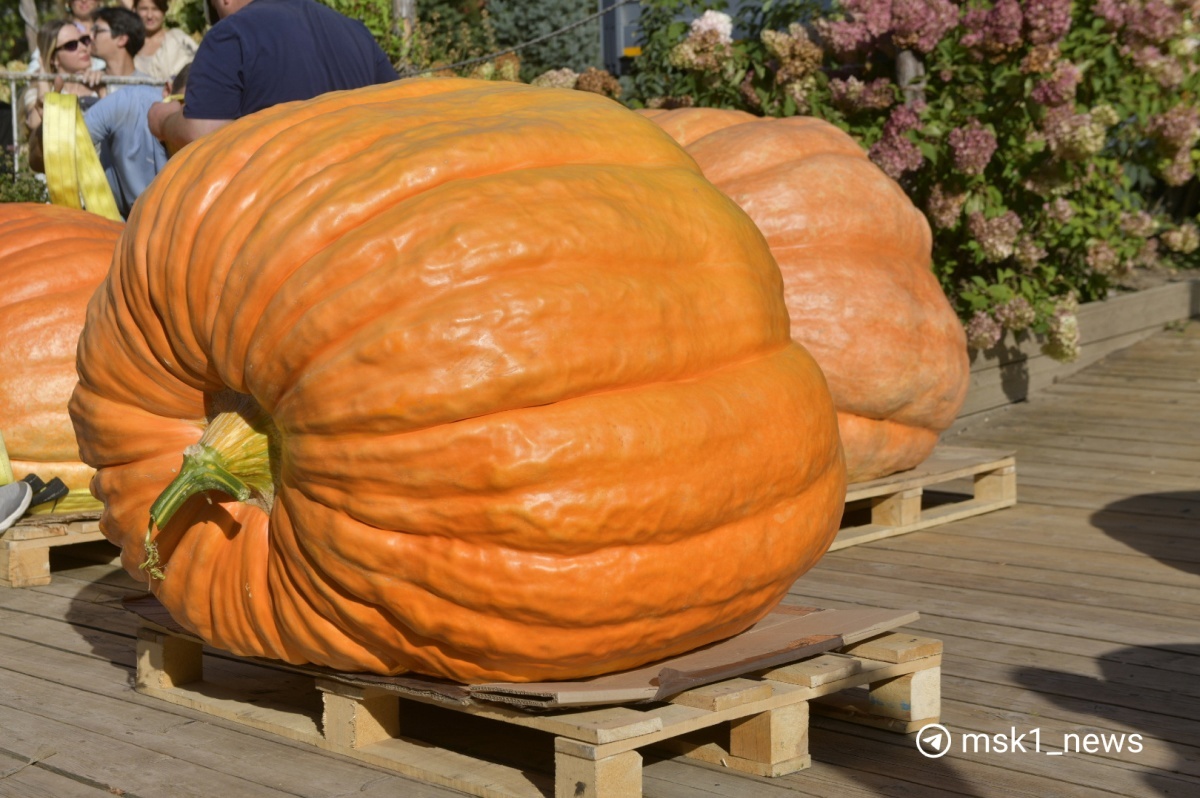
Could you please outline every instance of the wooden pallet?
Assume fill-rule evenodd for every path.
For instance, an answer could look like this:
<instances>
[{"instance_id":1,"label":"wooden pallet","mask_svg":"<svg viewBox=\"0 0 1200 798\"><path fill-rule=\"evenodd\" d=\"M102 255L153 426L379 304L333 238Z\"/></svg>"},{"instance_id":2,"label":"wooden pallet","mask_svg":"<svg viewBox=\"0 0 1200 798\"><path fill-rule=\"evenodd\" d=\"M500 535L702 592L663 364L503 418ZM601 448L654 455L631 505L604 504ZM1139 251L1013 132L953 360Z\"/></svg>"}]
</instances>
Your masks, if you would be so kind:
<instances>
[{"instance_id":1,"label":"wooden pallet","mask_svg":"<svg viewBox=\"0 0 1200 798\"><path fill-rule=\"evenodd\" d=\"M137 644L137 690L143 694L379 766L413 778L488 798L635 798L642 794L642 748L650 747L760 776L780 776L808 767L809 709L907 734L939 719L941 642L892 631L815 657L688 690L661 702L534 714L509 705L470 700L458 702L367 686L347 675L300 668L277 669L226 656L203 658L201 641L142 621Z\"/></svg>"},{"instance_id":2,"label":"wooden pallet","mask_svg":"<svg viewBox=\"0 0 1200 798\"><path fill-rule=\"evenodd\" d=\"M50 562L50 551L52 547L103 540L104 536L99 529L100 511L28 516L0 534L0 587L24 587L44 585L51 583Z\"/></svg>"},{"instance_id":3,"label":"wooden pallet","mask_svg":"<svg viewBox=\"0 0 1200 798\"><path fill-rule=\"evenodd\" d=\"M1012 452L970 448L938 446L926 461L913 469L868 482L854 483L848 486L844 520L830 551L944 524L1015 505L1017 500L1016 462ZM961 492L965 480L970 480L969 495Z\"/></svg>"}]
</instances>

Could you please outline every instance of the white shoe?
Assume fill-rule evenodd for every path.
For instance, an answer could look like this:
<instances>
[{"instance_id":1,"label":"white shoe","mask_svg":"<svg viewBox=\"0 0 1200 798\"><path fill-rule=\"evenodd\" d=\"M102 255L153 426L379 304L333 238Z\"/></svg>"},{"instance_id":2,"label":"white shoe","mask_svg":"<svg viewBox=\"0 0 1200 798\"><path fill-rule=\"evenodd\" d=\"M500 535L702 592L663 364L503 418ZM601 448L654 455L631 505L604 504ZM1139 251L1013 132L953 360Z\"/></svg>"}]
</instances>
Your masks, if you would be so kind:
<instances>
[{"instance_id":1,"label":"white shoe","mask_svg":"<svg viewBox=\"0 0 1200 798\"><path fill-rule=\"evenodd\" d=\"M29 506L33 496L32 486L22 480L0 487L0 532L7 530L21 517Z\"/></svg>"}]
</instances>

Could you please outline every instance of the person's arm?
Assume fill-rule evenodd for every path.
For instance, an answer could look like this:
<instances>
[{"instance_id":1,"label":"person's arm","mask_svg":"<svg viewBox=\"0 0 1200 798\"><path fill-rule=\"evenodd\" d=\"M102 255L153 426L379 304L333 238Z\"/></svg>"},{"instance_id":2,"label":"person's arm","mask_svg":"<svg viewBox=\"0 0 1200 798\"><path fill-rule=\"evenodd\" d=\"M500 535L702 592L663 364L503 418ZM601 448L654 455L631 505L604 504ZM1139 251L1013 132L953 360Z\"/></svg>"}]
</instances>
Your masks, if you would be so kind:
<instances>
[{"instance_id":1,"label":"person's arm","mask_svg":"<svg viewBox=\"0 0 1200 798\"><path fill-rule=\"evenodd\" d=\"M152 105L147 117L151 133L166 144L168 152L173 153L195 140L228 125L233 119L191 119L184 117L181 102L163 102Z\"/></svg>"},{"instance_id":2,"label":"person's arm","mask_svg":"<svg viewBox=\"0 0 1200 798\"><path fill-rule=\"evenodd\" d=\"M242 45L233 26L223 22L210 31L199 48L190 70L187 86L187 111L185 116L182 105L177 102L155 103L147 116L151 132L166 144L168 152L172 154L187 144L228 124L238 117L243 90L242 71L243 58Z\"/></svg>"}]
</instances>

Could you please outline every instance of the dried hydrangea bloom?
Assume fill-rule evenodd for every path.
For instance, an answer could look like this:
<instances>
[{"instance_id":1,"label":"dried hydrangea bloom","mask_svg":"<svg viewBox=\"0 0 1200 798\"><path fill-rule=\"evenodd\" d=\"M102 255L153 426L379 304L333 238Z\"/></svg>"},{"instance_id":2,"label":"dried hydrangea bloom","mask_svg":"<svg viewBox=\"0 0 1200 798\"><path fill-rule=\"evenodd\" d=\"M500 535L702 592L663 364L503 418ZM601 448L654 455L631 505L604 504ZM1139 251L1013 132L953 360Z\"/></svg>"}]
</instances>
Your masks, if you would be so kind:
<instances>
[{"instance_id":1,"label":"dried hydrangea bloom","mask_svg":"<svg viewBox=\"0 0 1200 798\"><path fill-rule=\"evenodd\" d=\"M619 81L607 71L593 67L590 67L578 77L575 86L576 90L587 91L604 95L615 99L619 97L622 91Z\"/></svg>"},{"instance_id":2,"label":"dried hydrangea bloom","mask_svg":"<svg viewBox=\"0 0 1200 798\"><path fill-rule=\"evenodd\" d=\"M935 227L942 229L952 228L957 223L968 196L968 192L951 192L940 183L933 186L927 204L927 215Z\"/></svg>"},{"instance_id":3,"label":"dried hydrangea bloom","mask_svg":"<svg viewBox=\"0 0 1200 798\"><path fill-rule=\"evenodd\" d=\"M1073 113L1069 106L1050 107L1043 124L1043 132L1051 152L1057 157L1067 161L1084 161L1100 152L1105 144L1107 127L1103 122L1108 120L1107 114L1102 114L1100 120L1087 113Z\"/></svg>"},{"instance_id":4,"label":"dried hydrangea bloom","mask_svg":"<svg viewBox=\"0 0 1200 798\"><path fill-rule=\"evenodd\" d=\"M1082 79L1082 71L1074 64L1067 61L1061 61L1055 65L1052 75L1035 86L1031 92L1031 96L1036 102L1049 106L1058 106L1073 102L1076 95L1076 90Z\"/></svg>"},{"instance_id":5,"label":"dried hydrangea bloom","mask_svg":"<svg viewBox=\"0 0 1200 798\"><path fill-rule=\"evenodd\" d=\"M1016 332L1029 328L1036 321L1036 312L1033 306L1025 297L1017 296L998 306L993 311L996 319L1004 329Z\"/></svg>"},{"instance_id":6,"label":"dried hydrangea bloom","mask_svg":"<svg viewBox=\"0 0 1200 798\"><path fill-rule=\"evenodd\" d=\"M1196 108L1185 105L1178 105L1164 113L1156 116L1149 123L1148 132L1156 141L1161 151L1172 155L1182 150L1190 149L1200 138L1200 112Z\"/></svg>"},{"instance_id":7,"label":"dried hydrangea bloom","mask_svg":"<svg viewBox=\"0 0 1200 798\"><path fill-rule=\"evenodd\" d=\"M829 85L831 101L836 107L849 112L864 110L882 110L891 106L896 102L895 84L887 78L879 78L868 82L864 82L853 76L846 79L831 79Z\"/></svg>"},{"instance_id":8,"label":"dried hydrangea bloom","mask_svg":"<svg viewBox=\"0 0 1200 798\"><path fill-rule=\"evenodd\" d=\"M1014 249L1014 257L1024 270L1030 271L1048 256L1047 251L1042 247L1029 235L1021 234Z\"/></svg>"},{"instance_id":9,"label":"dried hydrangea bloom","mask_svg":"<svg viewBox=\"0 0 1200 798\"><path fill-rule=\"evenodd\" d=\"M1120 260L1117 252L1113 246L1106 241L1100 240L1093 240L1087 247L1085 258L1085 262L1089 269L1096 274L1104 276L1111 276L1117 271Z\"/></svg>"},{"instance_id":10,"label":"dried hydrangea bloom","mask_svg":"<svg viewBox=\"0 0 1200 798\"><path fill-rule=\"evenodd\" d=\"M760 38L768 53L780 63L776 71L776 80L780 83L788 83L801 80L815 73L821 65L824 55L822 48L811 40L805 27L798 23L793 23L786 32L767 30L762 31Z\"/></svg>"},{"instance_id":11,"label":"dried hydrangea bloom","mask_svg":"<svg viewBox=\"0 0 1200 798\"><path fill-rule=\"evenodd\" d=\"M911 106L903 105L895 109L884 126L881 138L870 149L868 154L871 160L893 179L899 179L904 173L918 169L924 163L924 159L918 147L905 136L906 132L919 128L921 123L918 112Z\"/></svg>"},{"instance_id":12,"label":"dried hydrangea bloom","mask_svg":"<svg viewBox=\"0 0 1200 798\"><path fill-rule=\"evenodd\" d=\"M1003 334L1003 327L993 316L985 311L976 311L972 318L963 326L966 332L968 347L978 350L986 350L996 345L1000 340Z\"/></svg>"},{"instance_id":13,"label":"dried hydrangea bloom","mask_svg":"<svg viewBox=\"0 0 1200 798\"><path fill-rule=\"evenodd\" d=\"M963 46L976 52L979 56L994 59L1005 56L1019 48L1022 43L1023 19L1021 8L1017 0L999 0L990 8L972 8L963 15L962 23L966 32L960 41Z\"/></svg>"},{"instance_id":14,"label":"dried hydrangea bloom","mask_svg":"<svg viewBox=\"0 0 1200 798\"><path fill-rule=\"evenodd\" d=\"M995 134L976 119L971 118L966 125L950 131L948 138L953 154L955 167L964 174L977 176L983 174L997 148L997 140Z\"/></svg>"},{"instance_id":15,"label":"dried hydrangea bloom","mask_svg":"<svg viewBox=\"0 0 1200 798\"><path fill-rule=\"evenodd\" d=\"M1065 198L1059 197L1043 205L1043 210L1048 218L1061 224L1065 224L1072 219L1074 215L1074 211L1069 201Z\"/></svg>"},{"instance_id":16,"label":"dried hydrangea bloom","mask_svg":"<svg viewBox=\"0 0 1200 798\"><path fill-rule=\"evenodd\" d=\"M902 49L912 49L922 53L930 53L950 30L958 25L959 11L955 4L946 0L891 0L891 32L895 46Z\"/></svg>"},{"instance_id":17,"label":"dried hydrangea bloom","mask_svg":"<svg viewBox=\"0 0 1200 798\"><path fill-rule=\"evenodd\" d=\"M667 58L671 65L680 68L712 73L720 72L725 64L733 55L728 43L722 41L718 31L708 30L700 33L693 33L672 48Z\"/></svg>"},{"instance_id":18,"label":"dried hydrangea bloom","mask_svg":"<svg viewBox=\"0 0 1200 798\"><path fill-rule=\"evenodd\" d=\"M1166 248L1173 252L1186 255L1191 254L1200 248L1200 229L1195 224L1188 222L1174 230L1163 233L1160 237Z\"/></svg>"},{"instance_id":19,"label":"dried hydrangea bloom","mask_svg":"<svg viewBox=\"0 0 1200 798\"><path fill-rule=\"evenodd\" d=\"M1139 211L1132 213L1122 213L1119 224L1122 231L1134 237L1141 238L1150 238L1157 230L1158 224L1152 215L1144 211Z\"/></svg>"},{"instance_id":20,"label":"dried hydrangea bloom","mask_svg":"<svg viewBox=\"0 0 1200 798\"><path fill-rule=\"evenodd\" d=\"M1047 341L1042 347L1042 351L1053 359L1063 362L1069 362L1077 359L1080 353L1080 334L1076 312L1078 307L1077 300L1072 295L1060 301L1054 313L1048 321Z\"/></svg>"},{"instance_id":21,"label":"dried hydrangea bloom","mask_svg":"<svg viewBox=\"0 0 1200 798\"><path fill-rule=\"evenodd\" d=\"M1059 61L1060 53L1057 44L1044 44L1032 47L1021 63L1021 71L1026 74L1043 74L1051 71Z\"/></svg>"},{"instance_id":22,"label":"dried hydrangea bloom","mask_svg":"<svg viewBox=\"0 0 1200 798\"><path fill-rule=\"evenodd\" d=\"M1159 163L1159 171L1164 182L1171 186L1181 186L1189 182L1196 173L1192 159L1189 152L1185 150L1177 153L1174 157Z\"/></svg>"},{"instance_id":23,"label":"dried hydrangea bloom","mask_svg":"<svg viewBox=\"0 0 1200 798\"><path fill-rule=\"evenodd\" d=\"M574 89L579 76L580 75L570 68L562 68L550 70L536 77L531 81L531 85L545 87L569 89Z\"/></svg>"},{"instance_id":24,"label":"dried hydrangea bloom","mask_svg":"<svg viewBox=\"0 0 1200 798\"><path fill-rule=\"evenodd\" d=\"M972 236L982 249L985 259L989 262L1000 262L1013 255L1015 244L1023 226L1021 220L1014 211L1008 211L999 216L988 219L980 210L970 214L968 218L968 226Z\"/></svg>"},{"instance_id":25,"label":"dried hydrangea bloom","mask_svg":"<svg viewBox=\"0 0 1200 798\"><path fill-rule=\"evenodd\" d=\"M724 44L732 44L733 19L728 14L711 9L706 11L698 18L692 21L690 28L690 33L697 36L709 33L715 33L718 42Z\"/></svg>"},{"instance_id":26,"label":"dried hydrangea bloom","mask_svg":"<svg viewBox=\"0 0 1200 798\"><path fill-rule=\"evenodd\" d=\"M1024 23L1029 40L1035 44L1040 45L1057 43L1065 37L1070 28L1071 20L1071 0L1030 0L1024 4Z\"/></svg>"}]
</instances>

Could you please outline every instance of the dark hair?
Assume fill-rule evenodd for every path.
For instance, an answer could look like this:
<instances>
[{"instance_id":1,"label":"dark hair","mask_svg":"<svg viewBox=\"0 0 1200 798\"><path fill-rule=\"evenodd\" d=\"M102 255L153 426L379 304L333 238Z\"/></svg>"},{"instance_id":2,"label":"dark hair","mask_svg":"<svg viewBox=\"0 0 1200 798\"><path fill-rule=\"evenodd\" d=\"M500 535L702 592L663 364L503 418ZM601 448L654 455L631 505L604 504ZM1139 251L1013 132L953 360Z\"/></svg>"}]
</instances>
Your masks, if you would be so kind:
<instances>
[{"instance_id":1,"label":"dark hair","mask_svg":"<svg viewBox=\"0 0 1200 798\"><path fill-rule=\"evenodd\" d=\"M165 14L167 13L169 6L169 0L151 0L159 10ZM134 5L134 9L139 4L140 0L135 0Z\"/></svg>"},{"instance_id":2,"label":"dark hair","mask_svg":"<svg viewBox=\"0 0 1200 798\"><path fill-rule=\"evenodd\" d=\"M102 20L107 23L114 38L122 36L127 36L125 48L130 56L135 56L143 47L145 40L146 32L144 24L139 16L134 12L122 7L102 8L95 12L93 20Z\"/></svg>"}]
</instances>

